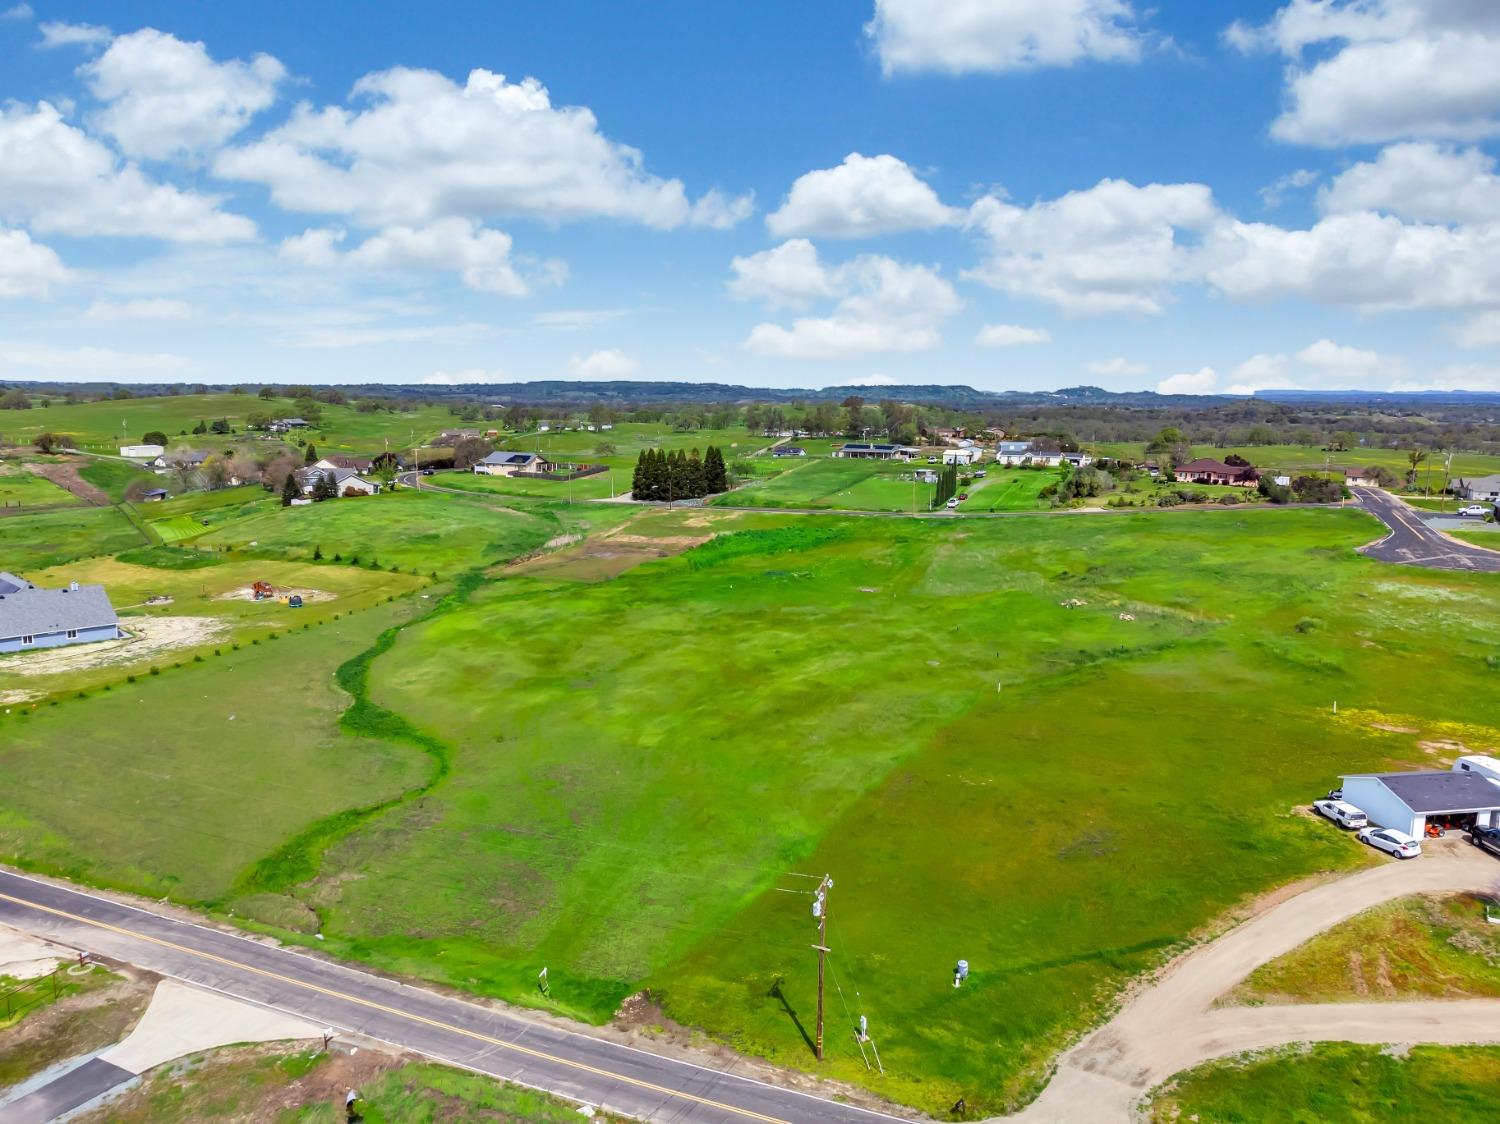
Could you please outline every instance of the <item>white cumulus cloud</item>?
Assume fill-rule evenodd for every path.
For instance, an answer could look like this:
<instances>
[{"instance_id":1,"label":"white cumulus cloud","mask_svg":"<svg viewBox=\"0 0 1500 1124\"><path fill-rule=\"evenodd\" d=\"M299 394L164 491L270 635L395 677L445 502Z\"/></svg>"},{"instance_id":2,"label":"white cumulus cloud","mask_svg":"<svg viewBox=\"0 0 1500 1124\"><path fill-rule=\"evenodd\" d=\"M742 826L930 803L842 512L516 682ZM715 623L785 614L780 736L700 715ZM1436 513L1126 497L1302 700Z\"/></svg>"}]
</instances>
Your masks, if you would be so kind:
<instances>
[{"instance_id":1,"label":"white cumulus cloud","mask_svg":"<svg viewBox=\"0 0 1500 1124\"><path fill-rule=\"evenodd\" d=\"M151 237L170 241L220 243L254 238L257 228L248 218L219 211L220 199L154 181L132 163L122 163L105 145L67 122L53 105L44 101L33 107L15 103L0 106L0 217L27 221L36 231L85 237L93 235Z\"/></svg>"},{"instance_id":2,"label":"white cumulus cloud","mask_svg":"<svg viewBox=\"0 0 1500 1124\"><path fill-rule=\"evenodd\" d=\"M109 28L101 25L75 24L58 21L42 22L39 26L42 37L39 46L46 48L60 48L73 46L96 47L110 41L113 34Z\"/></svg>"},{"instance_id":3,"label":"white cumulus cloud","mask_svg":"<svg viewBox=\"0 0 1500 1124\"><path fill-rule=\"evenodd\" d=\"M354 84L353 107L299 105L289 121L257 140L222 152L213 166L220 177L266 184L274 203L285 210L347 216L370 226L424 226L444 218L526 215L556 222L602 216L666 229L693 223L722 228L749 213L751 202L711 194L692 203L681 181L647 173L641 152L604 137L592 112L582 107L554 107L546 88L530 77L516 84L488 70L474 69L463 86L434 71L398 68L368 75Z\"/></svg>"},{"instance_id":4,"label":"white cumulus cloud","mask_svg":"<svg viewBox=\"0 0 1500 1124\"><path fill-rule=\"evenodd\" d=\"M1073 314L1128 312L1155 314L1162 312L1172 287L1192 276L1192 250L1180 233L1197 235L1211 228L1221 217L1208 187L1198 184L1150 185L1139 187L1121 180L1105 180L1093 187L1024 207L990 196L973 205L970 222L988 240L988 258L968 275L1001 291L1043 299Z\"/></svg>"},{"instance_id":5,"label":"white cumulus cloud","mask_svg":"<svg viewBox=\"0 0 1500 1124\"><path fill-rule=\"evenodd\" d=\"M59 257L50 247L34 242L25 231L0 229L0 297L45 297L52 285L68 281L68 271Z\"/></svg>"},{"instance_id":6,"label":"white cumulus cloud","mask_svg":"<svg viewBox=\"0 0 1500 1124\"><path fill-rule=\"evenodd\" d=\"M115 38L105 52L79 70L91 93L106 105L93 119L98 128L113 138L126 155L159 160L181 154L197 154L216 148L243 129L254 115L272 105L287 72L279 61L263 53L249 60L214 61L202 42L185 42L172 35L149 28Z\"/></svg>"},{"instance_id":7,"label":"white cumulus cloud","mask_svg":"<svg viewBox=\"0 0 1500 1124\"><path fill-rule=\"evenodd\" d=\"M1495 174L1496 160L1477 148L1458 149L1430 142L1408 142L1385 147L1372 162L1362 162L1347 169L1319 194L1319 205L1326 213L1381 212L1421 222L1454 223L1479 223L1500 221L1500 177Z\"/></svg>"},{"instance_id":8,"label":"white cumulus cloud","mask_svg":"<svg viewBox=\"0 0 1500 1124\"><path fill-rule=\"evenodd\" d=\"M570 367L574 374L585 379L615 379L626 378L637 371L638 365L634 359L619 349L601 349L582 357L575 356L570 359Z\"/></svg>"},{"instance_id":9,"label":"white cumulus cloud","mask_svg":"<svg viewBox=\"0 0 1500 1124\"><path fill-rule=\"evenodd\" d=\"M383 228L349 251L341 248L348 234L339 228L313 228L284 240L278 249L279 256L294 263L314 267L348 266L368 269L443 272L456 273L467 287L477 291L516 297L528 295L532 287L516 268L510 236L463 218L447 218L419 227L397 225ZM541 278L546 282L549 267L543 267Z\"/></svg>"},{"instance_id":10,"label":"white cumulus cloud","mask_svg":"<svg viewBox=\"0 0 1500 1124\"><path fill-rule=\"evenodd\" d=\"M1180 373L1162 380L1157 387L1157 393L1165 395L1204 395L1218 393L1218 376L1213 368L1205 366L1196 372Z\"/></svg>"},{"instance_id":11,"label":"white cumulus cloud","mask_svg":"<svg viewBox=\"0 0 1500 1124\"><path fill-rule=\"evenodd\" d=\"M781 207L765 219L768 230L775 236L865 237L911 230L924 230L959 223L964 213L941 203L935 191L901 160L888 154L866 157L857 152L849 154L838 167L809 172L796 179Z\"/></svg>"},{"instance_id":12,"label":"white cumulus cloud","mask_svg":"<svg viewBox=\"0 0 1500 1124\"><path fill-rule=\"evenodd\" d=\"M1051 334L1045 329L1006 324L984 325L977 334L975 340L976 345L987 347L1008 347L1047 343L1051 341Z\"/></svg>"},{"instance_id":13,"label":"white cumulus cloud","mask_svg":"<svg viewBox=\"0 0 1500 1124\"><path fill-rule=\"evenodd\" d=\"M1288 58L1286 108L1272 126L1273 136L1289 142L1330 147L1407 138L1475 139L1500 133L1500 6L1485 0L1291 0L1267 24L1257 27L1239 23L1228 29L1227 40L1241 49L1273 48Z\"/></svg>"},{"instance_id":14,"label":"white cumulus cloud","mask_svg":"<svg viewBox=\"0 0 1500 1124\"><path fill-rule=\"evenodd\" d=\"M761 355L802 358L834 358L869 353L929 350L941 345L940 324L963 308L961 299L935 267L907 264L882 255L864 255L836 267L824 266L811 244L800 239L748 259L735 259L732 265L738 275L731 285L732 296L762 298L773 306L806 302L816 296L838 299L828 316L798 318L789 326L765 322L754 327L744 345L746 349ZM787 268L787 257L794 260L794 268Z\"/></svg>"},{"instance_id":15,"label":"white cumulus cloud","mask_svg":"<svg viewBox=\"0 0 1500 1124\"><path fill-rule=\"evenodd\" d=\"M952 74L1006 71L1070 65L1085 60L1128 62L1140 58L1144 41L1134 6L1126 0L876 0L873 19L864 29L874 44L885 73L934 71Z\"/></svg>"}]
</instances>

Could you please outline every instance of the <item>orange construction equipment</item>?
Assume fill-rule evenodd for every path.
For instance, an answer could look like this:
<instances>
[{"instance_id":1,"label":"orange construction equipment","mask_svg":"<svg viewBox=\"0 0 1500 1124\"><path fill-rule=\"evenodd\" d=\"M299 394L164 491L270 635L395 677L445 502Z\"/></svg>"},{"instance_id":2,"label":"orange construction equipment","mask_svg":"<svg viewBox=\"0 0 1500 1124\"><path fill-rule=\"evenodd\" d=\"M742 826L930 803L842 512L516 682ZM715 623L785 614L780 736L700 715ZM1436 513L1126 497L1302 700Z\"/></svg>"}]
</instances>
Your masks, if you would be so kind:
<instances>
[{"instance_id":1,"label":"orange construction equipment","mask_svg":"<svg viewBox=\"0 0 1500 1124\"><path fill-rule=\"evenodd\" d=\"M255 581L253 584L253 599L257 601L275 598L275 593L273 588L269 583L262 581Z\"/></svg>"}]
</instances>

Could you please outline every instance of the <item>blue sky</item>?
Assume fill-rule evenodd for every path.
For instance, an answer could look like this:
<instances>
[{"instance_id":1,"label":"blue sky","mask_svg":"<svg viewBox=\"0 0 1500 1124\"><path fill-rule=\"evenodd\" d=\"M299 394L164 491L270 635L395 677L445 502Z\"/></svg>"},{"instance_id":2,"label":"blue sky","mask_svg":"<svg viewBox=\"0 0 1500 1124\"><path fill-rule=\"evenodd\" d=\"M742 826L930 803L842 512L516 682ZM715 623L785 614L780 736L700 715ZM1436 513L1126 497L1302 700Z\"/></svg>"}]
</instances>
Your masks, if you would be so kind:
<instances>
[{"instance_id":1,"label":"blue sky","mask_svg":"<svg viewBox=\"0 0 1500 1124\"><path fill-rule=\"evenodd\" d=\"M1198 392L1284 387L1500 388L1500 5L1486 0L1162 0L871 0L437 3L422 9L379 3L0 3L0 378L461 382L584 377L723 381L774 387L956 381L996 390L1092 385Z\"/></svg>"}]
</instances>

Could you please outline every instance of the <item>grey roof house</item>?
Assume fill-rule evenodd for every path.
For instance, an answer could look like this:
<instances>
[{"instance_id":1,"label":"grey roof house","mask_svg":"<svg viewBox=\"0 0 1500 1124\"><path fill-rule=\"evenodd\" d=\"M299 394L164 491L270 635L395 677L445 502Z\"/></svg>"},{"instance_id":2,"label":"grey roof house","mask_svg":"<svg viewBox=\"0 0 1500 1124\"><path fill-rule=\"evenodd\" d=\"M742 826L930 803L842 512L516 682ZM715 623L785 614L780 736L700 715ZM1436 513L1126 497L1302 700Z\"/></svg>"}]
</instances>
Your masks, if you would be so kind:
<instances>
[{"instance_id":1,"label":"grey roof house","mask_svg":"<svg viewBox=\"0 0 1500 1124\"><path fill-rule=\"evenodd\" d=\"M118 639L121 635L117 616L102 586L80 586L75 582L65 589L42 589L13 574L0 571L0 653L55 647L104 640Z\"/></svg>"},{"instance_id":2,"label":"grey roof house","mask_svg":"<svg viewBox=\"0 0 1500 1124\"><path fill-rule=\"evenodd\" d=\"M1462 499L1495 502L1500 501L1500 473L1487 476L1455 479L1452 484L1452 489L1455 495Z\"/></svg>"}]
</instances>

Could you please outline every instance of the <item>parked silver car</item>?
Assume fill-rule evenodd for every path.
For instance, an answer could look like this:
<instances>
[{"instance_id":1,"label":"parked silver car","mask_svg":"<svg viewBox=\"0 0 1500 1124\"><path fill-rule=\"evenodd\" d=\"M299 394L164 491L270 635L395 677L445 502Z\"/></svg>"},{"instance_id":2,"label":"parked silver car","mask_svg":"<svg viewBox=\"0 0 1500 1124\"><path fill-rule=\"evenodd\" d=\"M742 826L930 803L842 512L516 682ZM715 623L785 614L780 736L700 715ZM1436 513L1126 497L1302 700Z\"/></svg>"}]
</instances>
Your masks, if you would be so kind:
<instances>
[{"instance_id":1,"label":"parked silver car","mask_svg":"<svg viewBox=\"0 0 1500 1124\"><path fill-rule=\"evenodd\" d=\"M1368 827L1358 832L1358 838L1372 846L1402 859L1414 858L1421 854L1421 848L1419 842L1407 833L1391 828Z\"/></svg>"}]
</instances>

